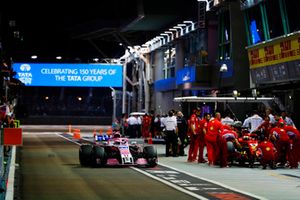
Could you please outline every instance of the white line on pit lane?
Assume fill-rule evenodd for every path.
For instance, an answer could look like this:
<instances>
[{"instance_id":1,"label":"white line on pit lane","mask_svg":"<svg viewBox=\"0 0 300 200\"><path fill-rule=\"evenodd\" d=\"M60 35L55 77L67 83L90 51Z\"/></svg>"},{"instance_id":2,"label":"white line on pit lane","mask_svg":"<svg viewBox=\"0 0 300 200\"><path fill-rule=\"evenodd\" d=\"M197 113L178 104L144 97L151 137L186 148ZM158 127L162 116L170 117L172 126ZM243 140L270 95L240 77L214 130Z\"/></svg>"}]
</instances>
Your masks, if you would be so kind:
<instances>
[{"instance_id":1,"label":"white line on pit lane","mask_svg":"<svg viewBox=\"0 0 300 200\"><path fill-rule=\"evenodd\" d=\"M62 134L59 132L43 132L45 131L41 132L30 132L26 131L21 133L24 135L42 135L57 134Z\"/></svg>"},{"instance_id":2,"label":"white line on pit lane","mask_svg":"<svg viewBox=\"0 0 300 200\"><path fill-rule=\"evenodd\" d=\"M183 188L169 182L159 178L159 177L154 176L149 173L134 167L130 167L134 170L138 171L138 172L143 174L153 179L163 183L177 190L187 194L198 199L203 200L208 200L208 199L204 197L188 191Z\"/></svg>"},{"instance_id":3,"label":"white line on pit lane","mask_svg":"<svg viewBox=\"0 0 300 200\"><path fill-rule=\"evenodd\" d=\"M72 140L68 138L63 136L63 135L60 134L62 133L54 133L57 135L60 137L61 137L67 140L80 146L81 144Z\"/></svg>"},{"instance_id":4,"label":"white line on pit lane","mask_svg":"<svg viewBox=\"0 0 300 200\"><path fill-rule=\"evenodd\" d=\"M197 176L193 174L180 170L170 166L166 165L160 163L159 165L175 170L193 177L215 184L223 187L236 192L247 195L251 197L252 197L262 200L267 200L266 198L259 196L256 195L248 192L242 191L237 189L224 184L216 181L212 180Z\"/></svg>"}]
</instances>

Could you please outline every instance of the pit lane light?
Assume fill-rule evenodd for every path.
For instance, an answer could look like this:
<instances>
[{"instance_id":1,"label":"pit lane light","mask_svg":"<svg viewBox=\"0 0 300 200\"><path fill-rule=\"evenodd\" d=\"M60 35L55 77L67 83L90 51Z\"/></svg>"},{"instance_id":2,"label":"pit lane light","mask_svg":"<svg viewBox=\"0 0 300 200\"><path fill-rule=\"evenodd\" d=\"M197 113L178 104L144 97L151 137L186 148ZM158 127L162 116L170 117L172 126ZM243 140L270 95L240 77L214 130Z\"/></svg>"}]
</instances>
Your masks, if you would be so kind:
<instances>
[{"instance_id":1,"label":"pit lane light","mask_svg":"<svg viewBox=\"0 0 300 200\"><path fill-rule=\"evenodd\" d=\"M169 34L171 34L170 41L174 40L174 36L173 32L169 31L165 31L164 33Z\"/></svg>"},{"instance_id":2,"label":"pit lane light","mask_svg":"<svg viewBox=\"0 0 300 200\"><path fill-rule=\"evenodd\" d=\"M239 94L237 90L233 90L233 96L235 99L236 101L237 97L241 94L240 93Z\"/></svg>"},{"instance_id":3,"label":"pit lane light","mask_svg":"<svg viewBox=\"0 0 300 200\"><path fill-rule=\"evenodd\" d=\"M252 89L252 95L253 97L257 97L258 93L259 92L255 89Z\"/></svg>"},{"instance_id":4,"label":"pit lane light","mask_svg":"<svg viewBox=\"0 0 300 200\"><path fill-rule=\"evenodd\" d=\"M190 25L186 27L186 33L190 32L195 30L195 23L192 21L184 21L183 23L187 24L191 24ZM190 31L189 28L189 27L191 27Z\"/></svg>"},{"instance_id":5,"label":"pit lane light","mask_svg":"<svg viewBox=\"0 0 300 200\"><path fill-rule=\"evenodd\" d=\"M179 37L178 30L174 28L170 28L169 31L171 31L175 32L175 36L174 39Z\"/></svg>"},{"instance_id":6,"label":"pit lane light","mask_svg":"<svg viewBox=\"0 0 300 200\"><path fill-rule=\"evenodd\" d=\"M182 30L182 35L185 35L187 33L186 29L187 31L186 25L187 27L187 24L181 23L176 25L178 26L176 27L182 27L183 31Z\"/></svg>"},{"instance_id":7,"label":"pit lane light","mask_svg":"<svg viewBox=\"0 0 300 200\"><path fill-rule=\"evenodd\" d=\"M233 90L233 96L236 97L238 96L238 91L237 90Z\"/></svg>"},{"instance_id":8,"label":"pit lane light","mask_svg":"<svg viewBox=\"0 0 300 200\"><path fill-rule=\"evenodd\" d=\"M33 55L32 54L31 59L37 59L39 57L37 55Z\"/></svg>"},{"instance_id":9,"label":"pit lane light","mask_svg":"<svg viewBox=\"0 0 300 200\"><path fill-rule=\"evenodd\" d=\"M98 62L99 60L99 58L93 58L94 63L95 62Z\"/></svg>"},{"instance_id":10,"label":"pit lane light","mask_svg":"<svg viewBox=\"0 0 300 200\"><path fill-rule=\"evenodd\" d=\"M162 33L158 36L145 43L145 45L142 45L143 47L142 51L144 52L148 52L148 53L168 43L175 39L188 33L195 30L195 23L191 21L183 21L183 23L180 23L175 26L174 27L169 29L163 33ZM144 46L147 45L148 47ZM149 48L149 52L148 50Z\"/></svg>"},{"instance_id":11,"label":"pit lane light","mask_svg":"<svg viewBox=\"0 0 300 200\"><path fill-rule=\"evenodd\" d=\"M204 0L196 0L199 2L206 2L206 11L209 11L209 3L213 1L211 0L212 1Z\"/></svg>"},{"instance_id":12,"label":"pit lane light","mask_svg":"<svg viewBox=\"0 0 300 200\"><path fill-rule=\"evenodd\" d=\"M169 34L165 33L162 33L159 35L163 36L167 36L167 43L170 42L170 38Z\"/></svg>"},{"instance_id":13,"label":"pit lane light","mask_svg":"<svg viewBox=\"0 0 300 200\"><path fill-rule=\"evenodd\" d=\"M183 36L184 34L184 30L182 26L175 26L172 28L177 29L181 30L180 31L180 32L179 36Z\"/></svg>"},{"instance_id":14,"label":"pit lane light","mask_svg":"<svg viewBox=\"0 0 300 200\"><path fill-rule=\"evenodd\" d=\"M160 42L160 46L164 45L165 43L166 45L166 41L164 37L162 36L156 36L158 37L154 37L157 38Z\"/></svg>"}]
</instances>

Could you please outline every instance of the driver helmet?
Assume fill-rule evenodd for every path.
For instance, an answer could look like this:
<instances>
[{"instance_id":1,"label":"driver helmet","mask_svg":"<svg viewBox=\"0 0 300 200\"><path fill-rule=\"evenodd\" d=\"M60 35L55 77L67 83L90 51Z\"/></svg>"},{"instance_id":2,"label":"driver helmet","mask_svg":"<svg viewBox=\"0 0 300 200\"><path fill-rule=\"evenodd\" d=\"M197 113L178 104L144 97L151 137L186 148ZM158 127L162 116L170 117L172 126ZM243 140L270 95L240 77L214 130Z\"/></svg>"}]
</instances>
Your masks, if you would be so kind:
<instances>
[{"instance_id":1,"label":"driver helmet","mask_svg":"<svg viewBox=\"0 0 300 200\"><path fill-rule=\"evenodd\" d=\"M113 137L114 138L120 138L121 136L122 135L118 132L114 132Z\"/></svg>"}]
</instances>

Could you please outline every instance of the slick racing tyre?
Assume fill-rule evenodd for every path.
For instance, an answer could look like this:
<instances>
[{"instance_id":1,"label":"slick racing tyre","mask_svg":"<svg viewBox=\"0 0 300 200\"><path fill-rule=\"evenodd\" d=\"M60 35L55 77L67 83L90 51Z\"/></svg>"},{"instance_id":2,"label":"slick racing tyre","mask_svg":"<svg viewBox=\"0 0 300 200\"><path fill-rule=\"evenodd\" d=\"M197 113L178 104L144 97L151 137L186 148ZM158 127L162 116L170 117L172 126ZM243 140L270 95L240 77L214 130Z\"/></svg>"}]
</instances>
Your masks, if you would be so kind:
<instances>
[{"instance_id":1,"label":"slick racing tyre","mask_svg":"<svg viewBox=\"0 0 300 200\"><path fill-rule=\"evenodd\" d=\"M157 164L157 150L152 146L146 146L143 148L143 152L144 156L148 163L147 166L150 167L155 167Z\"/></svg>"},{"instance_id":2,"label":"slick racing tyre","mask_svg":"<svg viewBox=\"0 0 300 200\"><path fill-rule=\"evenodd\" d=\"M103 167L106 163L106 158L105 149L103 147L99 146L94 146L93 151L93 164L94 166L98 166Z\"/></svg>"},{"instance_id":3,"label":"slick racing tyre","mask_svg":"<svg viewBox=\"0 0 300 200\"><path fill-rule=\"evenodd\" d=\"M230 141L228 141L227 144L227 149L228 153L234 153L235 152L235 148L233 143Z\"/></svg>"},{"instance_id":4,"label":"slick racing tyre","mask_svg":"<svg viewBox=\"0 0 300 200\"><path fill-rule=\"evenodd\" d=\"M84 166L90 166L92 163L92 159L93 147L94 146L90 145L84 144L86 145L81 145L79 151L79 160L81 165Z\"/></svg>"},{"instance_id":5,"label":"slick racing tyre","mask_svg":"<svg viewBox=\"0 0 300 200\"><path fill-rule=\"evenodd\" d=\"M233 165L233 164L235 157L236 150L233 143L230 141L228 141L227 144L228 159L228 163L231 163L228 165Z\"/></svg>"}]
</instances>

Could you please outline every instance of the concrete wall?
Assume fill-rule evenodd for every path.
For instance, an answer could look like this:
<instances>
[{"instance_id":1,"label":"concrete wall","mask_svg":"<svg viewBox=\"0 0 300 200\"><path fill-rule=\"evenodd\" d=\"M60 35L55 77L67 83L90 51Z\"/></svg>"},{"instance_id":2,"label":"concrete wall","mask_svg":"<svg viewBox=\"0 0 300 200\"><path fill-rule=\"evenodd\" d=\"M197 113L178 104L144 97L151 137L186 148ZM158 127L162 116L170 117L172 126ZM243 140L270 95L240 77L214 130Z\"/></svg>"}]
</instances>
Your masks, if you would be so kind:
<instances>
[{"instance_id":1,"label":"concrete wall","mask_svg":"<svg viewBox=\"0 0 300 200\"><path fill-rule=\"evenodd\" d=\"M158 114L167 114L167 113L170 109L181 110L180 104L179 103L175 103L173 100L175 96L182 96L181 93L181 89L180 91L176 90L171 90L173 91L159 92L155 92L154 90L152 100L153 110ZM155 52L153 56L154 56L154 68L153 66L154 74L154 81L160 80L164 78L163 72L164 58L164 51L165 50L161 49ZM176 71L180 69L184 66L184 40L178 40L177 44L175 45L176 51L176 60L175 67Z\"/></svg>"}]
</instances>

